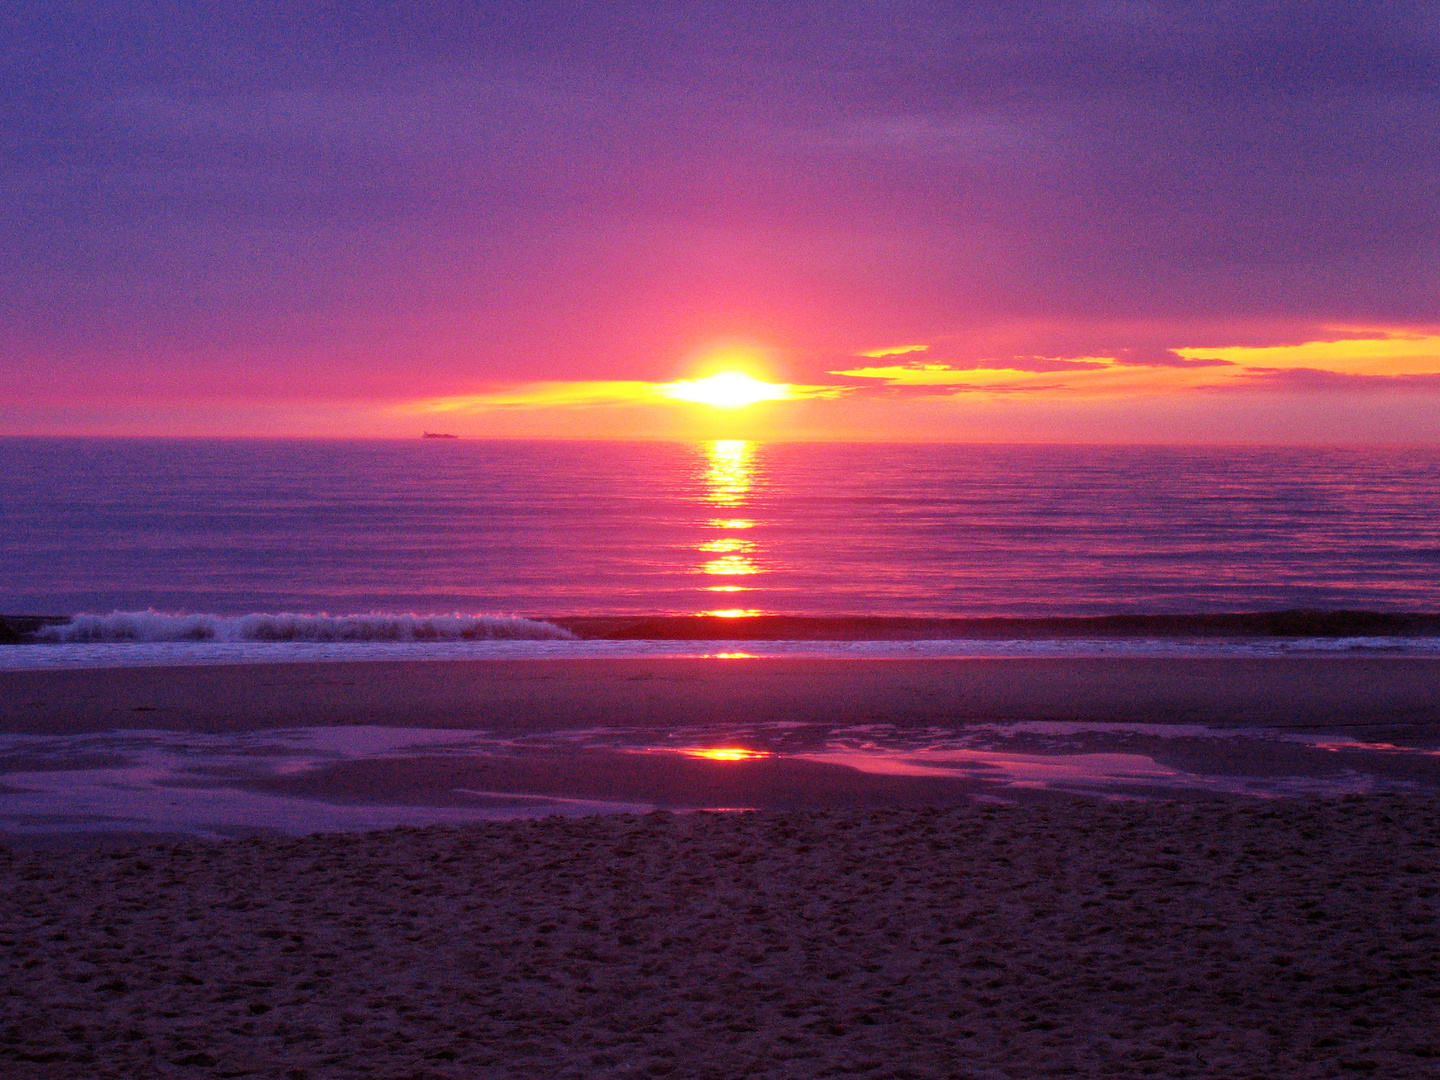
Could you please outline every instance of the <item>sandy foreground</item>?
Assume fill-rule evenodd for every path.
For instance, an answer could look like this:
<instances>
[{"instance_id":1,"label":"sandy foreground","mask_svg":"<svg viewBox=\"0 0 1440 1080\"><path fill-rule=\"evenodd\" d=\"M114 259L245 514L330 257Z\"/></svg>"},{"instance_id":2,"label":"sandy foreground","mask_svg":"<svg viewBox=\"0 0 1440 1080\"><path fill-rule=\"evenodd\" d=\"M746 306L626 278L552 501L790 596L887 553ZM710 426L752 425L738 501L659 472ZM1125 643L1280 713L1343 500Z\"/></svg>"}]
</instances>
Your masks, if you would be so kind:
<instances>
[{"instance_id":1,"label":"sandy foreground","mask_svg":"<svg viewBox=\"0 0 1440 1080\"><path fill-rule=\"evenodd\" d=\"M1328 801L1118 803L597 817L4 857L0 888L0 1059L5 1077L481 1078L486 1077L1111 1077L1434 1077L1440 1069L1440 799L1373 795Z\"/></svg>"}]
</instances>

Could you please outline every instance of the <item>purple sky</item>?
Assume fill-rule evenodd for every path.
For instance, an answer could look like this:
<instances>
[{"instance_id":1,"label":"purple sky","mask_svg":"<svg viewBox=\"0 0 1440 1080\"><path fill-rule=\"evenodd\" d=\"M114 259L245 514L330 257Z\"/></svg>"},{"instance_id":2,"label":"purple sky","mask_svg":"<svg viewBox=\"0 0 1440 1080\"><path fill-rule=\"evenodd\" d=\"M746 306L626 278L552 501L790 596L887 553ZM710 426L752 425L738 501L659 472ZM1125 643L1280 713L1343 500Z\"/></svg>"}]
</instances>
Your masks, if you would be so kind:
<instances>
[{"instance_id":1,"label":"purple sky","mask_svg":"<svg viewBox=\"0 0 1440 1080\"><path fill-rule=\"evenodd\" d=\"M391 433L397 406L542 382L680 379L716 341L750 341L784 382L854 385L859 353L915 343L932 364L1034 371L1096 357L1165 374L1198 370L1172 352L1440 331L1440 7L1433 3L661 3L75 3L8 3L0 14L4 180L0 200L0 432L208 430L305 433ZM1215 394L1184 380L1104 397L1075 433L1146 439L1162 414L1285 415L1294 437L1381 438L1392 411L1409 437L1437 439L1435 382L1409 378L1440 369L1435 363L1336 369L1354 376L1237 377L1267 394ZM904 388L861 402L873 379L824 421L813 401L796 431L885 437ZM475 432L561 434L614 423L541 409ZM947 432L943 403L925 402L934 434ZM1011 432L1040 438L1047 420Z\"/></svg>"}]
</instances>

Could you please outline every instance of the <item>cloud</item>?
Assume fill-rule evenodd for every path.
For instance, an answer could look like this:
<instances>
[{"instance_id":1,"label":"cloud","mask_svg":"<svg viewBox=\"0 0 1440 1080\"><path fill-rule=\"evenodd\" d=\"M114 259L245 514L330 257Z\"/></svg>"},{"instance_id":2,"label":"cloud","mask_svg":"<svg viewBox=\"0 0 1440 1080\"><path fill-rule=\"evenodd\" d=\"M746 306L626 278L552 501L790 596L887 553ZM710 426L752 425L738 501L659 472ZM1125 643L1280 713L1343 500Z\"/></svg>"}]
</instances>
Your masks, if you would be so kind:
<instances>
[{"instance_id":1,"label":"cloud","mask_svg":"<svg viewBox=\"0 0 1440 1080\"><path fill-rule=\"evenodd\" d=\"M879 348L862 352L856 355L870 359L880 359L908 354L928 352L932 346L928 344L910 344Z\"/></svg>"},{"instance_id":2,"label":"cloud","mask_svg":"<svg viewBox=\"0 0 1440 1080\"><path fill-rule=\"evenodd\" d=\"M123 8L81 0L17 0L0 11L0 45L9 75L0 121L0 381L36 402L63 383L104 399L122 385L186 386L189 400L270 400L367 388L373 399L452 399L471 386L577 384L611 381L678 378L681 359L712 336L758 337L797 359L789 377L821 383L817 358L908 342L931 342L925 359L950 366L1120 380L1121 372L1216 374L1253 364L1210 348L1316 340L1307 327L1433 319L1440 235L1437 45L1433 2L1326 0L935 4L908 2L780 5L531 2L239 5L133 0ZM531 408L482 394L476 408Z\"/></svg>"},{"instance_id":3,"label":"cloud","mask_svg":"<svg viewBox=\"0 0 1440 1080\"><path fill-rule=\"evenodd\" d=\"M1172 349L1152 346L1141 346L1115 350L1114 362L1122 366L1181 368L1194 368L1228 366L1234 366L1233 361L1212 357L1183 357Z\"/></svg>"},{"instance_id":4,"label":"cloud","mask_svg":"<svg viewBox=\"0 0 1440 1080\"><path fill-rule=\"evenodd\" d=\"M1012 356L980 359L968 366L950 365L951 370L1001 370L1031 372L1043 372L1095 370L1110 366L1106 357L1090 357L1074 358L1043 356Z\"/></svg>"},{"instance_id":5,"label":"cloud","mask_svg":"<svg viewBox=\"0 0 1440 1080\"><path fill-rule=\"evenodd\" d=\"M900 364L872 365L828 371L827 375L856 379L882 379L891 385L934 385L975 388L976 379L990 372L998 376L1078 372L1099 372L1121 368L1150 368L1191 369L1235 366L1232 361L1218 358L1188 358L1166 348L1142 347L1113 350L1114 354L1088 354L1081 356L1013 355L936 362L929 360L933 356L943 356L948 350L942 347L913 346L865 352L862 357L884 360L923 353L926 359ZM1039 389L1041 384L1027 381L1026 388ZM996 386L995 380L984 380L984 386ZM1049 388L1059 384L1044 384Z\"/></svg>"},{"instance_id":6,"label":"cloud","mask_svg":"<svg viewBox=\"0 0 1440 1080\"><path fill-rule=\"evenodd\" d=\"M1423 374L1440 369L1440 334L1405 330L1377 331L1369 330L1319 336L1304 341L1257 346L1240 345L1199 349L1183 348L1175 350L1189 360L1203 356L1227 360L1236 365L1250 369L1308 368L1365 375Z\"/></svg>"},{"instance_id":7,"label":"cloud","mask_svg":"<svg viewBox=\"0 0 1440 1080\"><path fill-rule=\"evenodd\" d=\"M1047 392L1063 393L1071 388L1063 382L1028 381L1022 382L993 382L969 384L952 383L923 384L891 382L883 383L857 389L855 396L873 398L954 398L979 394L1008 396L1042 394Z\"/></svg>"},{"instance_id":8,"label":"cloud","mask_svg":"<svg viewBox=\"0 0 1440 1080\"><path fill-rule=\"evenodd\" d=\"M1304 367L1291 368L1246 368L1239 377L1202 388L1211 391L1240 391L1362 393L1398 391L1423 392L1440 392L1440 372L1404 374L1361 374Z\"/></svg>"},{"instance_id":9,"label":"cloud","mask_svg":"<svg viewBox=\"0 0 1440 1080\"><path fill-rule=\"evenodd\" d=\"M654 402L660 399L654 384L638 381L602 380L598 381L557 381L526 383L478 393L426 399L396 406L394 411L409 414L469 414L516 409L564 409Z\"/></svg>"},{"instance_id":10,"label":"cloud","mask_svg":"<svg viewBox=\"0 0 1440 1080\"><path fill-rule=\"evenodd\" d=\"M926 344L913 344L868 350L856 355L864 359L885 360L906 357L910 360L904 367L919 371L950 371L1003 370L1033 372L1096 370L1113 366L1171 368L1177 369L1234 366L1234 361L1217 357L1184 356L1171 347L1147 343L1118 346L1111 344L1081 346L1072 329L1065 347L1044 351L1036 350L996 351L977 356L974 348L952 340L943 340ZM829 374L854 375L858 372L841 370Z\"/></svg>"},{"instance_id":11,"label":"cloud","mask_svg":"<svg viewBox=\"0 0 1440 1080\"><path fill-rule=\"evenodd\" d=\"M518 410L565 410L633 406L673 406L705 402L685 395L698 384L694 381L660 383L635 380L593 380L589 381L548 381L513 385L476 393L410 401L394 406L391 411L398 415L448 414L465 415ZM751 404L768 400L798 400L842 397L853 392L854 387L838 385L757 384L773 387L776 392L772 398L756 398Z\"/></svg>"},{"instance_id":12,"label":"cloud","mask_svg":"<svg viewBox=\"0 0 1440 1080\"><path fill-rule=\"evenodd\" d=\"M853 369L831 371L826 374L864 378L886 378L910 382L965 382L963 377L950 378L967 372L1002 371L1035 373L1042 372L1096 370L1110 366L1109 358L1066 358L1035 356L1016 356L1001 358L988 358L956 363L913 362L908 364L864 367Z\"/></svg>"},{"instance_id":13,"label":"cloud","mask_svg":"<svg viewBox=\"0 0 1440 1080\"><path fill-rule=\"evenodd\" d=\"M832 377L860 380L852 393L864 397L907 396L951 396L975 394L1030 395L1106 392L1106 385L1121 369L1106 358L1066 360L1042 357L1020 357L1011 359L972 363L964 366L941 364L913 364L862 367L829 372Z\"/></svg>"},{"instance_id":14,"label":"cloud","mask_svg":"<svg viewBox=\"0 0 1440 1080\"><path fill-rule=\"evenodd\" d=\"M952 342L939 342L920 353L879 350L881 363L837 369L831 377L879 382L880 389L860 392L869 396L899 389L916 394L992 393L1104 398L1185 394L1194 391L1231 391L1312 392L1432 391L1440 387L1440 334L1364 329L1326 331L1309 340L1281 344L1225 346L1202 348L1137 344L1081 356L1025 355L965 359L954 354L964 352ZM907 360L911 362L884 364L883 360ZM936 362L936 356L951 356L946 362Z\"/></svg>"}]
</instances>

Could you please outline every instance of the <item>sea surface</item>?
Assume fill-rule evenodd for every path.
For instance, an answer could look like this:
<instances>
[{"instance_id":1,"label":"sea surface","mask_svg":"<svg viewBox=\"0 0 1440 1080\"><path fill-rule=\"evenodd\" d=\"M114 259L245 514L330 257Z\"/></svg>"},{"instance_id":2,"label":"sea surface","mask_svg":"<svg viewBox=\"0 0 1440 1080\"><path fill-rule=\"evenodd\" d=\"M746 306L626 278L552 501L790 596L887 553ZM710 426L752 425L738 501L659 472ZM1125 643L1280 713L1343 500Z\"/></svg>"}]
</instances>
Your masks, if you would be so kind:
<instances>
[{"instance_id":1,"label":"sea surface","mask_svg":"<svg viewBox=\"0 0 1440 1080\"><path fill-rule=\"evenodd\" d=\"M66 615L136 610L238 617L250 613L512 614L531 618L753 612L816 616L1033 617L1331 609L1440 613L1440 450L1429 448L1210 448L964 445L414 441L149 440L9 438L0 440L0 613Z\"/></svg>"},{"instance_id":2,"label":"sea surface","mask_svg":"<svg viewBox=\"0 0 1440 1080\"><path fill-rule=\"evenodd\" d=\"M25 439L0 439L0 615L65 617L51 625L29 624L25 643L0 644L0 670L349 660L705 656L762 664L769 657L1440 655L1440 450L874 445ZM493 791L427 778L433 760L545 759L566 754L786 759L787 768L840 766L893 779L949 777L979 798L1006 800L1043 790L1115 797L1330 794L1433 789L1436 745L1394 745L1314 732L973 721L945 728L797 730L793 724L537 732L522 741L492 733L353 727L211 734L136 728L128 710L110 732L0 736L0 832L10 843L72 843L76 837L312 831L652 808L644 798L615 802L568 792ZM420 786L358 800L285 794L282 779L375 761ZM1301 610L1368 616L1217 616Z\"/></svg>"}]
</instances>

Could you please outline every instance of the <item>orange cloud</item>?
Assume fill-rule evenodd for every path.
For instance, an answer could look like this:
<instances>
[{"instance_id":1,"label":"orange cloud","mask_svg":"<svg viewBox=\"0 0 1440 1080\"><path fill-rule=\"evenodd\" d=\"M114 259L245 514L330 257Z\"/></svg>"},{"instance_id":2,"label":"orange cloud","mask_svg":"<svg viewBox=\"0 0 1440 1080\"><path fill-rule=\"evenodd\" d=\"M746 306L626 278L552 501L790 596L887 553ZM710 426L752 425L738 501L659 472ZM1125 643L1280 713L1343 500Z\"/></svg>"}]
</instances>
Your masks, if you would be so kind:
<instances>
[{"instance_id":1,"label":"orange cloud","mask_svg":"<svg viewBox=\"0 0 1440 1080\"><path fill-rule=\"evenodd\" d=\"M429 428L484 438L863 439L943 440L1034 439L1189 441L1422 440L1434 438L1438 429L1426 395L1440 395L1440 334L1346 330L1329 339L1265 346L1122 346L1069 353L946 357L948 347L878 350L805 385L767 381L761 372L735 383L736 394L711 393L710 375L675 381L611 380L533 382L392 404L382 415L387 432ZM738 366L717 374L740 375Z\"/></svg>"},{"instance_id":2,"label":"orange cloud","mask_svg":"<svg viewBox=\"0 0 1440 1080\"><path fill-rule=\"evenodd\" d=\"M463 415L512 410L578 409L634 405L675 406L684 403L730 408L762 402L834 397L850 393L850 387L769 383L738 375L726 382L724 374L705 379L660 383L632 380L570 381L534 382L478 393L420 400L399 405L394 411L401 414L452 414Z\"/></svg>"},{"instance_id":3,"label":"orange cloud","mask_svg":"<svg viewBox=\"0 0 1440 1080\"><path fill-rule=\"evenodd\" d=\"M862 357L872 359L879 359L928 351L932 346L928 344L911 344L871 350L856 354Z\"/></svg>"},{"instance_id":4,"label":"orange cloud","mask_svg":"<svg viewBox=\"0 0 1440 1080\"><path fill-rule=\"evenodd\" d=\"M1257 369L1303 368L1359 375L1408 375L1440 372L1440 334L1382 333L1378 336L1316 341L1284 346L1192 349L1179 348L1174 351L1186 358L1210 357L1226 360L1237 366Z\"/></svg>"},{"instance_id":5,"label":"orange cloud","mask_svg":"<svg viewBox=\"0 0 1440 1080\"><path fill-rule=\"evenodd\" d=\"M512 409L581 408L601 405L630 404L655 400L652 383L636 381L611 381L554 381L526 383L488 392L427 399L406 403L397 407L396 412L417 414L446 413L464 414Z\"/></svg>"},{"instance_id":6,"label":"orange cloud","mask_svg":"<svg viewBox=\"0 0 1440 1080\"><path fill-rule=\"evenodd\" d=\"M1397 389L1434 390L1440 382L1440 336L1376 331L1344 331L1349 337L1291 345L1256 347L1119 349L1115 355L1060 357L1028 356L983 360L957 365L922 362L867 366L831 371L830 375L875 381L879 387L898 392L925 392L929 394L1020 393L1097 397L1174 394L1197 390L1286 389L1300 391ZM861 356L884 359L901 353L879 350Z\"/></svg>"},{"instance_id":7,"label":"orange cloud","mask_svg":"<svg viewBox=\"0 0 1440 1080\"><path fill-rule=\"evenodd\" d=\"M1010 393L1024 392L1098 396L1150 393L1173 393L1216 381L1210 370L1135 367L1104 357L1075 358L1025 358L1012 367L993 361L993 366L956 368L938 364L879 366L833 371L834 375L875 380L889 389L908 390L923 387L936 394L949 390L957 394L981 392Z\"/></svg>"}]
</instances>

